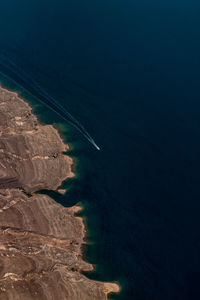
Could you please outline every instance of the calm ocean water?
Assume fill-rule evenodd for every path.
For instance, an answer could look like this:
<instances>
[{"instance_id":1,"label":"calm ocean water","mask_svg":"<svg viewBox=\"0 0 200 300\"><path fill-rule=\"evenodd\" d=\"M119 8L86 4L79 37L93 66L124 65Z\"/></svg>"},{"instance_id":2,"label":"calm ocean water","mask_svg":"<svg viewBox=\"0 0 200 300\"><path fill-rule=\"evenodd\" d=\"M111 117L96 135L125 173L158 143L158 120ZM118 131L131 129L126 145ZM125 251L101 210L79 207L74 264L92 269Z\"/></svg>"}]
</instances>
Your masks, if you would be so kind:
<instances>
[{"instance_id":1,"label":"calm ocean water","mask_svg":"<svg viewBox=\"0 0 200 300\"><path fill-rule=\"evenodd\" d=\"M69 189L68 195L63 197L51 192L57 201L67 206L81 202L84 208L82 214L86 219L89 245L84 248L86 259L96 265L96 272L87 275L91 278L107 281L119 281L123 291L112 299L159 300L186 300L200 299L200 190L199 186L200 162L200 20L200 3L195 0L117 0L84 0L42 0L0 0L0 71L13 79L37 97L41 96L42 91L35 86L35 81L68 110L85 126L102 150L97 152L79 133L42 105L20 87L14 85L1 74L0 79L7 86L16 88L28 99L36 104L36 111L42 120L49 123L57 122L66 140L71 143L71 155L76 158L77 179L64 183Z\"/></svg>"}]
</instances>

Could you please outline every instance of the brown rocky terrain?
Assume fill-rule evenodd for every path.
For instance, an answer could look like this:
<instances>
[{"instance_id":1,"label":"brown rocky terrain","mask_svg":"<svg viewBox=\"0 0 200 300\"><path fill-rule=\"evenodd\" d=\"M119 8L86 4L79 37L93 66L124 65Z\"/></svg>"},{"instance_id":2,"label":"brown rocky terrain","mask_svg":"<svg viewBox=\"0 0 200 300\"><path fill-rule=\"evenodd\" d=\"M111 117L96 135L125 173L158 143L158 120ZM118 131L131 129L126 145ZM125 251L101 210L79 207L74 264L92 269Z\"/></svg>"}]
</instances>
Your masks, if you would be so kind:
<instances>
[{"instance_id":1,"label":"brown rocky terrain","mask_svg":"<svg viewBox=\"0 0 200 300\"><path fill-rule=\"evenodd\" d=\"M93 270L92 265L82 260L81 247L84 242L85 229L82 218L75 215L82 208L78 205L71 208L63 207L48 196L34 193L42 189L57 190L64 180L75 175L71 172L72 159L63 153L67 150L68 146L64 144L58 132L53 126L40 124L32 111L30 106L15 93L6 90L0 87L0 300L24 300L28 299L63 300L67 299L74 300L87 299L85 300L107 299L110 292L119 292L119 286L114 283L104 283L90 280L80 272Z\"/></svg>"}]
</instances>

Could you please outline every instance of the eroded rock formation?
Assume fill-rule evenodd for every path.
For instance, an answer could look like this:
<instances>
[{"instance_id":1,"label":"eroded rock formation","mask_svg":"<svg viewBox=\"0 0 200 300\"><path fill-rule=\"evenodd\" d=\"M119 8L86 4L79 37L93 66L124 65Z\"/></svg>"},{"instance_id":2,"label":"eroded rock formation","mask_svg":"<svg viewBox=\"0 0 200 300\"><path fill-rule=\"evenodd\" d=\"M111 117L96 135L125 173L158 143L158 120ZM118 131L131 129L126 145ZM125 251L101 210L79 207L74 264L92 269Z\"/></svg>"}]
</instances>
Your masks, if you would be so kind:
<instances>
[{"instance_id":1,"label":"eroded rock formation","mask_svg":"<svg viewBox=\"0 0 200 300\"><path fill-rule=\"evenodd\" d=\"M118 284L106 283L90 280L80 272L92 270L92 265L83 261L81 254L81 246L84 242L85 229L82 219L74 215L81 209L79 205L71 208L65 208L46 195L36 194L34 192L44 189L56 190L65 179L74 175L71 170L72 159L63 153L68 147L63 142L55 128L49 125L41 125L32 113L30 106L17 95L0 87L0 300L24 300L28 299L63 300L67 299L74 300L87 299L85 300L106 299L109 292L119 292Z\"/></svg>"}]
</instances>

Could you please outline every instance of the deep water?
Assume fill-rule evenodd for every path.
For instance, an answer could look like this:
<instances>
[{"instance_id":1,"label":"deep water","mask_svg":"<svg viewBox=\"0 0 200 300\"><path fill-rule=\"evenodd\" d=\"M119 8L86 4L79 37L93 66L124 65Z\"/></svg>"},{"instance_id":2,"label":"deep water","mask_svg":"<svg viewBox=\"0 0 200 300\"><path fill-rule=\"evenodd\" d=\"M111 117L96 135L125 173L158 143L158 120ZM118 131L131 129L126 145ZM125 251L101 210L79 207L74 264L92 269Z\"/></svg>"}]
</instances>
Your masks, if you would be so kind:
<instances>
[{"instance_id":1,"label":"deep water","mask_svg":"<svg viewBox=\"0 0 200 300\"><path fill-rule=\"evenodd\" d=\"M63 185L69 189L67 196L62 197L53 192L54 199L66 206L81 203L84 208L82 214L85 218L88 230L88 246L84 247L85 258L96 266L95 272L87 275L91 278L106 281L118 281L122 287L122 293L111 298L127 300L186 300L200 299L200 176L200 6L199 1L193 0L84 0L0 0L0 80L8 87L16 89L34 105L36 112L43 122L56 123L66 140L71 146L70 154L75 158L77 178L69 181ZM35 85L35 81L84 125L101 149L97 151L81 134L36 99L42 97L41 93ZM11 79L16 81L19 85L14 84Z\"/></svg>"}]
</instances>

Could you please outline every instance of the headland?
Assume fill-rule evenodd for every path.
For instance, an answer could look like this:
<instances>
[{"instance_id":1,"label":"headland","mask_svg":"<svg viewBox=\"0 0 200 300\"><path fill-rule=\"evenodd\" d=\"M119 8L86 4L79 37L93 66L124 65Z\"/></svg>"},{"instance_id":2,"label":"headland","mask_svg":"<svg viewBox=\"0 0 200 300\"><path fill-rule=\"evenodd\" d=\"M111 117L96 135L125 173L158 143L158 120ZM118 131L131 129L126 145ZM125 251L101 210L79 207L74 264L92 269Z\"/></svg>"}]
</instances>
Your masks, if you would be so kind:
<instances>
[{"instance_id":1,"label":"headland","mask_svg":"<svg viewBox=\"0 0 200 300\"><path fill-rule=\"evenodd\" d=\"M33 113L30 105L15 93L0 87L0 267L0 300L8 299L61 300L83 300L108 299L108 294L118 292L120 288L116 283L101 282L88 279L82 272L93 270L93 266L83 260L81 248L84 243L86 231L82 217L75 216L82 208L78 205L68 208L62 206L45 194L38 194L40 190L52 190L64 193L64 191L59 189L63 181L76 175L72 172L73 160L65 154L68 148L61 138L58 131L52 126L41 124Z\"/></svg>"}]
</instances>

